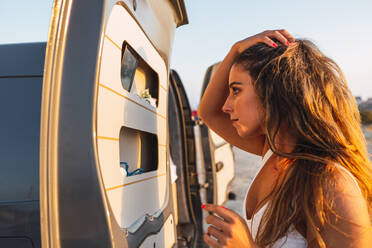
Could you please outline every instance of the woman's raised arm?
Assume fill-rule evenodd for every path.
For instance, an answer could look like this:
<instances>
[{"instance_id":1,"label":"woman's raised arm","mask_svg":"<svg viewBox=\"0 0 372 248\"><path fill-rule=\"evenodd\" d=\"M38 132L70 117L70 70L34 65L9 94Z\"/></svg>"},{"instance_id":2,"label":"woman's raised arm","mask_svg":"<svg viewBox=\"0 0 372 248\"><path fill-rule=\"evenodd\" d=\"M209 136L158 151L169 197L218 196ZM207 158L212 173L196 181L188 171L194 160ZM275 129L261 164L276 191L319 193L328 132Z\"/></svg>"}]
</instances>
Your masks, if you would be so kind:
<instances>
[{"instance_id":1,"label":"woman's raised arm","mask_svg":"<svg viewBox=\"0 0 372 248\"><path fill-rule=\"evenodd\" d=\"M228 142L233 145L248 152L261 155L262 153L264 142L264 137L258 137L253 140L247 140L239 136L230 119L230 116L222 111L222 107L227 99L229 92L228 84L229 74L231 68L235 57L239 54L237 46L235 44L221 63L212 77L210 82L208 85L200 102L198 110L198 115L207 126Z\"/></svg>"}]
</instances>

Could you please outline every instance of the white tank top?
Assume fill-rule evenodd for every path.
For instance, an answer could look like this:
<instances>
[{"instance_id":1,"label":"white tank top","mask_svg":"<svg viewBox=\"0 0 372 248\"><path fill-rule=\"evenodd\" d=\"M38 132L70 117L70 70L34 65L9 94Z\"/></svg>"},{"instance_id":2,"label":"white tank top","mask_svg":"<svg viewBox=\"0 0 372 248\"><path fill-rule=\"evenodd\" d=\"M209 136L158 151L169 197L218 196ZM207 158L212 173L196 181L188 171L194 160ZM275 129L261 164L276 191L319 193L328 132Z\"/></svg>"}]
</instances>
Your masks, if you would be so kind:
<instances>
[{"instance_id":1,"label":"white tank top","mask_svg":"<svg viewBox=\"0 0 372 248\"><path fill-rule=\"evenodd\" d=\"M274 153L269 149L266 153L263 158L260 166L246 192L242 210L243 216L247 223L249 229L252 235L253 239L255 239L261 219L266 208L268 203L261 207L261 208L258 212L254 214L250 220L247 220L246 211L246 203L247 195L252 184L263 167L267 161L271 156ZM289 230L286 236L281 238L274 243L273 248L277 248L281 247L286 248L298 248L307 247L307 240L295 229L293 225L291 225Z\"/></svg>"}]
</instances>

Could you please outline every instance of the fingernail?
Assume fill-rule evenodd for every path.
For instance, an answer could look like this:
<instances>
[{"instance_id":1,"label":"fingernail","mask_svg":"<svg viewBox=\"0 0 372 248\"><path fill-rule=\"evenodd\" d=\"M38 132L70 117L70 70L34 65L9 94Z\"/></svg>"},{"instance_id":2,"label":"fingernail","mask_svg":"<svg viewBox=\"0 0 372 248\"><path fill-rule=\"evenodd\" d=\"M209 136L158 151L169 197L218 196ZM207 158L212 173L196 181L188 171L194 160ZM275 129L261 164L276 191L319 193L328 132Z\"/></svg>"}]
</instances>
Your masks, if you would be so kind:
<instances>
[{"instance_id":1,"label":"fingernail","mask_svg":"<svg viewBox=\"0 0 372 248\"><path fill-rule=\"evenodd\" d=\"M201 207L203 210L205 208L205 204L204 203Z\"/></svg>"},{"instance_id":2,"label":"fingernail","mask_svg":"<svg viewBox=\"0 0 372 248\"><path fill-rule=\"evenodd\" d=\"M287 41L286 44L288 46L291 44Z\"/></svg>"},{"instance_id":3,"label":"fingernail","mask_svg":"<svg viewBox=\"0 0 372 248\"><path fill-rule=\"evenodd\" d=\"M272 46L276 48L277 46L277 44L276 43L271 44L274 45Z\"/></svg>"},{"instance_id":4,"label":"fingernail","mask_svg":"<svg viewBox=\"0 0 372 248\"><path fill-rule=\"evenodd\" d=\"M224 209L228 209L226 207L222 206L220 206Z\"/></svg>"}]
</instances>

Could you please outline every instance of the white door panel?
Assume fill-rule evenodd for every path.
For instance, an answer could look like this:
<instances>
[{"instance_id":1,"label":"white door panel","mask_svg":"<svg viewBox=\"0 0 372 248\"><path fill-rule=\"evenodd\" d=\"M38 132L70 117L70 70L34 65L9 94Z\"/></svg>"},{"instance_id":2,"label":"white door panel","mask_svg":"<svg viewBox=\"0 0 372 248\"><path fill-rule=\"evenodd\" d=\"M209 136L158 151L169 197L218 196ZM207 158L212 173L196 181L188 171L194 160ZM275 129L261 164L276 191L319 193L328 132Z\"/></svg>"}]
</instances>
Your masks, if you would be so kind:
<instances>
[{"instance_id":1,"label":"white door panel","mask_svg":"<svg viewBox=\"0 0 372 248\"><path fill-rule=\"evenodd\" d=\"M166 65L163 60L131 15L121 5L115 5L109 17L103 47L99 81L97 108L97 132L99 157L104 184L115 218L122 228L130 228L135 226L135 222L139 220L147 214L153 215L164 206L167 192L166 161L166 121L167 83L168 79ZM121 78L121 70L122 48L124 41L128 43L143 60L157 73L159 86L158 106L154 107L144 100L137 96L138 91L145 83L141 81L141 77L134 78L132 90L129 92L123 88ZM150 171L145 173L128 177L121 171L120 162L126 161L133 169L138 167L140 160L138 156L141 145L141 139L130 144L121 142L121 139L130 139L125 134L125 128L122 136L120 131L123 127L128 128L137 132L142 131L156 135L158 144L158 165L157 170ZM122 149L137 151L129 154L118 151ZM122 157L122 153L132 157ZM121 23L126 25L117 25Z\"/></svg>"},{"instance_id":2,"label":"white door panel","mask_svg":"<svg viewBox=\"0 0 372 248\"><path fill-rule=\"evenodd\" d=\"M218 147L226 143L226 141L212 130L208 130L210 131L211 138L214 146L217 147Z\"/></svg>"},{"instance_id":3,"label":"white door panel","mask_svg":"<svg viewBox=\"0 0 372 248\"><path fill-rule=\"evenodd\" d=\"M235 170L233 153L232 152L231 145L227 143L226 144L216 149L215 149L214 153L215 159L215 163L217 167L216 169L217 199L217 204L222 205L227 199L227 188L232 179L233 179ZM218 169L218 164L222 162L223 163L223 167L219 170Z\"/></svg>"}]
</instances>

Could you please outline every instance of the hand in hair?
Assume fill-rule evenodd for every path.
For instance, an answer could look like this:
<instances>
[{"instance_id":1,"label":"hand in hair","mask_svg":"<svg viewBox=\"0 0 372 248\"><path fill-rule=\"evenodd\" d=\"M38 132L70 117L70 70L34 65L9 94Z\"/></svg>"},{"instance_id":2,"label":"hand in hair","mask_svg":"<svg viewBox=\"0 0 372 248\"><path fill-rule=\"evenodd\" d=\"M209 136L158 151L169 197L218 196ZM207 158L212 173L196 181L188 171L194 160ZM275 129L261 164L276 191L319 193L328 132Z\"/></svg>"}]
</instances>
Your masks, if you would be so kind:
<instances>
[{"instance_id":1,"label":"hand in hair","mask_svg":"<svg viewBox=\"0 0 372 248\"><path fill-rule=\"evenodd\" d=\"M284 29L280 30L268 30L247 38L243 40L236 42L234 45L238 52L239 53L243 52L245 50L253 45L254 45L261 42L266 44L271 47L277 47L277 44L272 40L275 39L279 41L285 45L289 46L291 42L295 42L295 40L291 34L287 31L287 30Z\"/></svg>"},{"instance_id":2,"label":"hand in hair","mask_svg":"<svg viewBox=\"0 0 372 248\"><path fill-rule=\"evenodd\" d=\"M218 205L212 204L207 204L202 206L204 210L217 214L215 215L208 215L206 218L206 223L211 224L208 228L208 232L204 234L204 241L211 247L215 248L225 247L223 248L248 247L257 247L253 240L246 223L243 218L242 218L234 211Z\"/></svg>"}]
</instances>

